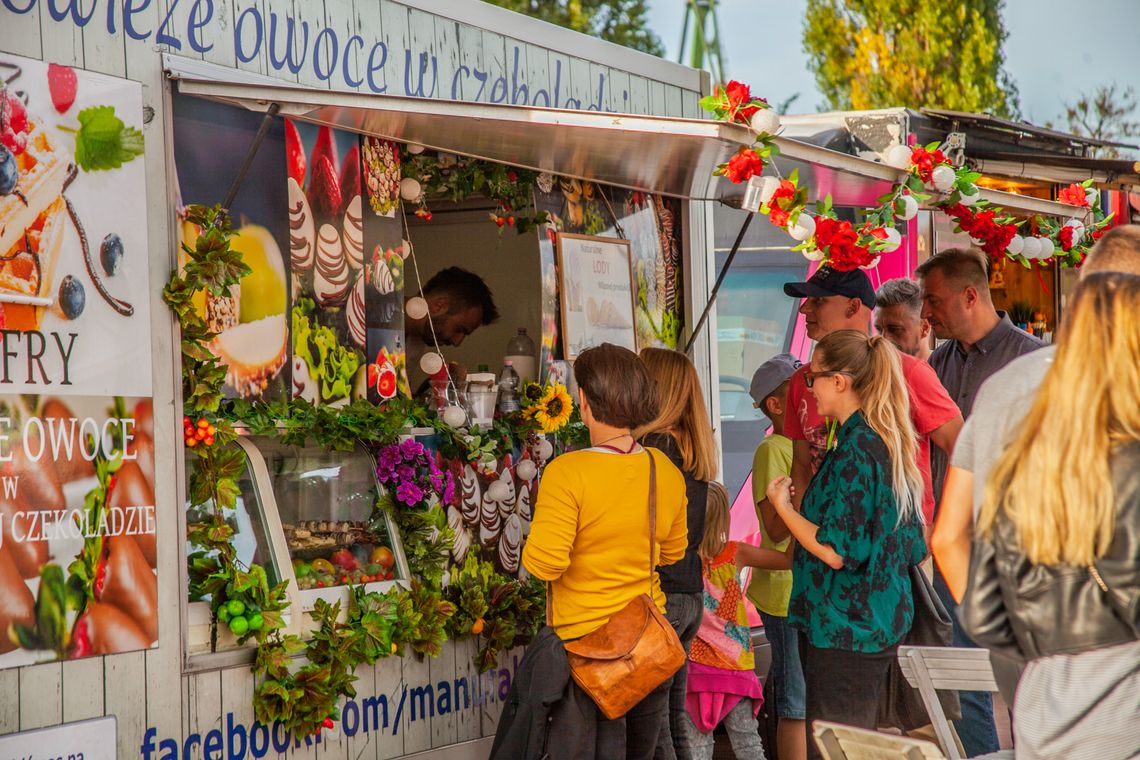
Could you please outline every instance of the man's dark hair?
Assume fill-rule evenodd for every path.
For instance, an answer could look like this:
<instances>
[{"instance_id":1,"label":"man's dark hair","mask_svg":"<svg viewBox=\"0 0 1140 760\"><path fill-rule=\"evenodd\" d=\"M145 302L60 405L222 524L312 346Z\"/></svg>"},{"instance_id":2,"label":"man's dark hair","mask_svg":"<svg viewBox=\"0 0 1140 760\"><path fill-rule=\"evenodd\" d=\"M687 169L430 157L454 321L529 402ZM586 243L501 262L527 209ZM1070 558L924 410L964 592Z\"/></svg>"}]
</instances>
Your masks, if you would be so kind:
<instances>
[{"instance_id":1,"label":"man's dark hair","mask_svg":"<svg viewBox=\"0 0 1140 760\"><path fill-rule=\"evenodd\" d=\"M915 276L920 280L925 278L931 271L940 271L945 278L964 290L967 286L973 286L979 291L988 293L989 277L988 260L983 252L975 248L949 248L938 253L920 265L915 271Z\"/></svg>"},{"instance_id":2,"label":"man's dark hair","mask_svg":"<svg viewBox=\"0 0 1140 760\"><path fill-rule=\"evenodd\" d=\"M904 305L912 312L916 314L920 313L922 306L921 288L916 282L908 278L901 277L888 280L882 283L876 292L876 306L882 308Z\"/></svg>"},{"instance_id":3,"label":"man's dark hair","mask_svg":"<svg viewBox=\"0 0 1140 760\"><path fill-rule=\"evenodd\" d=\"M575 360L573 368L576 383L585 395L594 418L605 424L621 427L636 428L647 424L656 418L658 409L658 396L656 383L646 366L636 354L628 349L607 343L583 351Z\"/></svg>"},{"instance_id":4,"label":"man's dark hair","mask_svg":"<svg viewBox=\"0 0 1140 760\"><path fill-rule=\"evenodd\" d=\"M451 300L450 313L454 313L478 306L482 311L482 325L488 325L499 319L499 313L493 299L491 291L478 275L458 267L448 267L436 273L423 288L424 297L434 294L446 294Z\"/></svg>"}]
</instances>

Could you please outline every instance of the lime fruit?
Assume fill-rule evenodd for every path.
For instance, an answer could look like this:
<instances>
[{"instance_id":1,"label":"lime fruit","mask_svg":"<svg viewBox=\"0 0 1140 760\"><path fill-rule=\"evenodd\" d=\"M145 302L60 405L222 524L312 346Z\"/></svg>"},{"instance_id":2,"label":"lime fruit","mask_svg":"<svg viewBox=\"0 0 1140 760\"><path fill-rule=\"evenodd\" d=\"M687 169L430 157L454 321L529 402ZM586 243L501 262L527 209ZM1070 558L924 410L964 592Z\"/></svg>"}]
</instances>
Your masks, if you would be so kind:
<instances>
[{"instance_id":1,"label":"lime fruit","mask_svg":"<svg viewBox=\"0 0 1140 760\"><path fill-rule=\"evenodd\" d=\"M230 630L236 637L241 637L249 631L250 627L249 621L243 616L239 616L230 618L229 625Z\"/></svg>"}]
</instances>

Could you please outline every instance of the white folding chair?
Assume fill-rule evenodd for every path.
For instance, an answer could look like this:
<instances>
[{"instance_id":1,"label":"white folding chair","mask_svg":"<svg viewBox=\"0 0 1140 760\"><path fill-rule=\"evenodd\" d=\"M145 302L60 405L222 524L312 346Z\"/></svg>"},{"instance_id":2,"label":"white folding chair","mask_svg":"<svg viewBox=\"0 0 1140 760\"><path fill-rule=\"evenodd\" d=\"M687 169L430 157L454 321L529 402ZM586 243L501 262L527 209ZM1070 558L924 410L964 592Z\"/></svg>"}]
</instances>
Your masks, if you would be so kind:
<instances>
[{"instance_id":1,"label":"white folding chair","mask_svg":"<svg viewBox=\"0 0 1140 760\"><path fill-rule=\"evenodd\" d=\"M817 720L813 724L813 736L825 760L947 760L936 745L928 741L909 737L881 733L840 724Z\"/></svg>"},{"instance_id":2,"label":"white folding chair","mask_svg":"<svg viewBox=\"0 0 1140 760\"><path fill-rule=\"evenodd\" d=\"M937 695L936 690L971 691L998 691L989 657L988 650L977 648L900 646L897 652L902 672L910 685L918 689L929 716L939 743L948 760L963 760L959 750L950 726Z\"/></svg>"}]
</instances>

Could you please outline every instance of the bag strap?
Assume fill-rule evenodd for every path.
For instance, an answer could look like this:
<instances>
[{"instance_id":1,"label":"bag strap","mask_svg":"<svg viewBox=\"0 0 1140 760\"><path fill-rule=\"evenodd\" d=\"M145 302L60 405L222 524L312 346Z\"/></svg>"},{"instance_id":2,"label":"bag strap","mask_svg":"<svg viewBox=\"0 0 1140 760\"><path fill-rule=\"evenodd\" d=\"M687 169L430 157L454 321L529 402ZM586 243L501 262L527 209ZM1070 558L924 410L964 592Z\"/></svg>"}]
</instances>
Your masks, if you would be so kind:
<instances>
[{"instance_id":1,"label":"bag strap","mask_svg":"<svg viewBox=\"0 0 1140 760\"><path fill-rule=\"evenodd\" d=\"M648 505L649 509L649 532L650 536L649 573L648 581L649 585L649 595L652 599L652 584L655 567L657 496L656 483L656 467L655 460L649 449L645 447L645 451L649 457L650 473ZM552 605L552 582L546 582L547 589L546 606L546 625L553 628Z\"/></svg>"},{"instance_id":2,"label":"bag strap","mask_svg":"<svg viewBox=\"0 0 1140 760\"><path fill-rule=\"evenodd\" d=\"M649 505L649 523L650 543L648 588L648 594L652 600L653 588L652 583L655 571L657 499L655 458L647 447L646 452L649 457L650 473L648 505Z\"/></svg>"}]
</instances>

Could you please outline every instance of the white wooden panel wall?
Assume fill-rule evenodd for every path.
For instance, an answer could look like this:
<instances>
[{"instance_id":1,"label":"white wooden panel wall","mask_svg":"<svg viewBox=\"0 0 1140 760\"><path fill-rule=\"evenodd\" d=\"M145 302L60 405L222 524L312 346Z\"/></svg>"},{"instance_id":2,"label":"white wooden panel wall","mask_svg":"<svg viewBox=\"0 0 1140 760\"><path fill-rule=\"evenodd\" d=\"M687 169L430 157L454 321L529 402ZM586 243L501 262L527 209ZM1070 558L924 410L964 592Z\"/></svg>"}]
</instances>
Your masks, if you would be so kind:
<instances>
[{"instance_id":1,"label":"white wooden panel wall","mask_svg":"<svg viewBox=\"0 0 1140 760\"><path fill-rule=\"evenodd\" d=\"M697 92L574 56L575 50L544 47L542 39L517 39L502 34L513 29L480 29L466 13L461 22L389 0L158 0L132 2L131 30L145 38L130 36L121 1L112 6L98 0L74 0L78 14L92 18L82 29L69 16L57 22L49 10L67 8L64 1L22 0L33 9L20 15L0 4L0 50L140 81L152 120L145 124L148 228L151 245L151 302L158 508L160 638L157 650L61 664L57 663L0 671L0 735L108 714L117 716L119 757L137 757L147 727L180 743L191 733L226 732L229 712L235 724L252 726L252 676L245 667L183 676L180 610L179 483L175 464L181 408L175 398L173 324L160 297L170 270L174 247L166 158L169 144L169 92L161 71L160 52L173 53L313 87L370 91L369 63L385 63L370 83L390 95L420 94L421 54L426 65L421 82L424 96L559 107L599 107L599 77L604 78L602 109L667 116L698 116ZM292 747L282 756L305 758L388 758L493 734L501 709L498 668L511 669L520 652L501 655L494 679L479 679L474 667L475 641L450 642L439 660L387 659L358 671L357 689L361 697L384 694L388 701L389 730L359 731L351 737L339 732L319 745ZM412 718L410 686L454 681L465 677L468 694L452 693L452 713ZM195 51L186 30L199 24L198 38L209 50ZM271 64L285 59L305 62L296 71ZM346 46L354 34L361 38L346 62ZM174 36L175 44L160 44L159 31ZM288 19L292 19L292 43L287 47Z\"/></svg>"}]
</instances>

